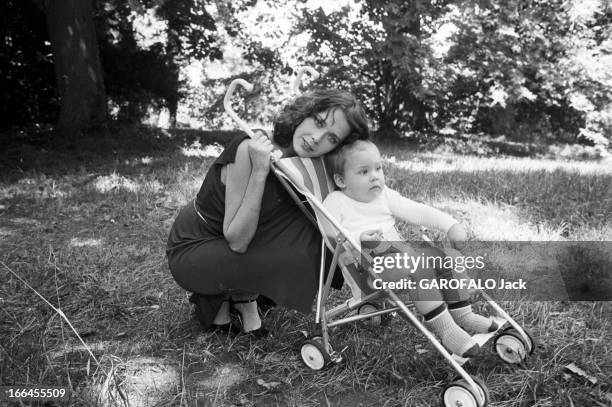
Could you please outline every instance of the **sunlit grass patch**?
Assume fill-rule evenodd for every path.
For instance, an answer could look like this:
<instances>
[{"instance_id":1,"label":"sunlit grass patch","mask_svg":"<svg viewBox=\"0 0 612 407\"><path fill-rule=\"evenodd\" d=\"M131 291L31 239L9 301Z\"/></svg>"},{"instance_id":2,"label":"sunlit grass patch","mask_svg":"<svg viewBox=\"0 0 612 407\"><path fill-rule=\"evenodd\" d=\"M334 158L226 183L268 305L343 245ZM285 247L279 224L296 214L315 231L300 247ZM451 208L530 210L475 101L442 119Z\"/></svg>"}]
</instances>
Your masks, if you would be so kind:
<instances>
[{"instance_id":1,"label":"sunlit grass patch","mask_svg":"<svg viewBox=\"0 0 612 407\"><path fill-rule=\"evenodd\" d=\"M573 167L566 168L563 163L539 166L535 164L531 170L519 169L524 164L528 168L527 163L536 163L536 160L515 161L521 165L517 165L514 160L507 161L514 163L508 169L487 167L490 159L455 156L447 157L448 164L439 164L447 170L433 171L428 166L435 168L437 164L417 154L412 154L411 159L406 163L398 165L392 162L387 164L386 173L387 180L390 186L397 189L409 198L426 202L440 201L445 202L482 202L501 208L513 208L503 210L513 218L512 211L521 217L521 223L529 222L540 230L560 233L565 238L569 238L574 230L581 229L583 234L590 235L595 233L585 232L585 228L592 231L608 228L612 218L612 170L603 165L591 163L590 171L582 171Z\"/></svg>"},{"instance_id":2,"label":"sunlit grass patch","mask_svg":"<svg viewBox=\"0 0 612 407\"><path fill-rule=\"evenodd\" d=\"M137 183L127 178L114 173L108 176L98 176L94 183L94 188L99 192L104 193L115 190L119 190L123 189L132 192L136 192L139 188Z\"/></svg>"},{"instance_id":3,"label":"sunlit grass patch","mask_svg":"<svg viewBox=\"0 0 612 407\"><path fill-rule=\"evenodd\" d=\"M9 237L13 235L14 233L13 231L9 229L4 227L0 227L0 239L8 238Z\"/></svg>"},{"instance_id":4,"label":"sunlit grass patch","mask_svg":"<svg viewBox=\"0 0 612 407\"><path fill-rule=\"evenodd\" d=\"M184 156L191 157L218 157L224 149L220 144L216 143L205 145L203 146L200 142L200 140L196 140L190 145L185 147L181 147L181 151Z\"/></svg>"},{"instance_id":5,"label":"sunlit grass patch","mask_svg":"<svg viewBox=\"0 0 612 407\"><path fill-rule=\"evenodd\" d=\"M510 241L553 241L564 240L565 228L564 224L552 225L545 222L534 222L533 217L521 207L499 203L462 199L447 199L432 201L430 205L453 215L459 220L464 222L472 233L473 238L485 241L503 240Z\"/></svg>"},{"instance_id":6,"label":"sunlit grass patch","mask_svg":"<svg viewBox=\"0 0 612 407\"><path fill-rule=\"evenodd\" d=\"M213 160L209 158L208 160L201 162L199 166L188 163L173 173L174 179L169 182L165 191L164 205L168 207L178 208L192 200L196 195Z\"/></svg>"},{"instance_id":7,"label":"sunlit grass patch","mask_svg":"<svg viewBox=\"0 0 612 407\"><path fill-rule=\"evenodd\" d=\"M102 239L88 238L72 238L69 243L69 246L78 248L87 247L97 247L101 245L103 241Z\"/></svg>"},{"instance_id":8,"label":"sunlit grass patch","mask_svg":"<svg viewBox=\"0 0 612 407\"><path fill-rule=\"evenodd\" d=\"M125 177L114 172L107 176L98 176L93 183L93 186L96 191L101 193L105 193L123 190L134 193L141 192L149 192L154 193L160 191L162 187L161 183L154 179L150 180L145 179L135 180Z\"/></svg>"},{"instance_id":9,"label":"sunlit grass patch","mask_svg":"<svg viewBox=\"0 0 612 407\"><path fill-rule=\"evenodd\" d=\"M571 238L578 241L612 241L612 223L608 223L599 228L594 228L587 225L577 227L572 234Z\"/></svg>"},{"instance_id":10,"label":"sunlit grass patch","mask_svg":"<svg viewBox=\"0 0 612 407\"><path fill-rule=\"evenodd\" d=\"M44 174L33 174L29 176L23 177L15 183L0 183L0 199L13 199L17 197L24 197L41 200L63 198L68 196L75 190L72 184L73 180L68 177L49 177Z\"/></svg>"},{"instance_id":11,"label":"sunlit grass patch","mask_svg":"<svg viewBox=\"0 0 612 407\"><path fill-rule=\"evenodd\" d=\"M16 226L25 226L36 227L41 225L40 221L34 219L22 217L16 217L12 218L7 218L8 223L9 223Z\"/></svg>"},{"instance_id":12,"label":"sunlit grass patch","mask_svg":"<svg viewBox=\"0 0 612 407\"><path fill-rule=\"evenodd\" d=\"M155 158L151 156L146 155L146 156L132 158L126 159L122 162L126 165L129 166L149 166L161 160L160 158Z\"/></svg>"},{"instance_id":13,"label":"sunlit grass patch","mask_svg":"<svg viewBox=\"0 0 612 407\"><path fill-rule=\"evenodd\" d=\"M136 151L130 157L110 155L102 167L68 165L74 172L43 176L43 169L21 174L14 182L0 185L11 193L1 196L0 230L11 234L3 239L0 259L19 273L54 304L59 304L104 367L87 369L88 354L62 321L37 297L0 267L0 379L7 382L71 386L75 395L71 406L125 405L117 389L123 391L133 405L140 403L172 406L191 405L287 405L305 406L334 405L436 405L442 385L454 376L453 370L412 326L396 317L386 327L372 327L356 322L330 330L333 347L342 353L343 363L315 373L304 366L299 354L305 331L315 334L314 317L279 308L269 311L264 320L275 336L255 341L247 337L203 332L192 318L188 295L173 279L166 264L165 245L170 227L181 206L193 200L220 147L214 144L227 135L206 134L192 156L184 155L178 146L190 144L201 135L195 131L174 147L157 156L154 151ZM495 167L495 160L406 153L392 151L398 164L387 163L388 183L407 196L442 209L466 223L477 238L491 240L566 240L578 239L610 240L608 172L589 167L586 171L529 161L530 170L521 167L529 160L500 159L504 167ZM493 396L492 405L564 405L570 395L575 405L597 405L610 383L611 305L554 302L503 304L505 309L539 338L540 347L524 366L507 367L486 349L469 371L485 378ZM578 379L564 380L559 369L573 361L598 378L603 386L591 389ZM349 297L346 287L332 301L342 302ZM524 265L537 266L533 256L523 255ZM500 255L495 263L502 266L510 261ZM151 400L137 399L138 392L150 394ZM45 185L48 192L40 194L36 181ZM429 162L439 166L435 173L426 168ZM96 181L102 181L106 192L96 189ZM53 184L66 195L53 195Z\"/></svg>"},{"instance_id":14,"label":"sunlit grass patch","mask_svg":"<svg viewBox=\"0 0 612 407\"><path fill-rule=\"evenodd\" d=\"M546 159L510 157L486 157L425 153L401 153L391 151L383 156L385 160L399 168L417 171L434 173L459 171L464 172L470 172L491 170L504 171L512 171L521 173L535 171L554 172L560 170L566 172L575 172L581 174L612 174L612 160L600 161L569 161Z\"/></svg>"}]
</instances>

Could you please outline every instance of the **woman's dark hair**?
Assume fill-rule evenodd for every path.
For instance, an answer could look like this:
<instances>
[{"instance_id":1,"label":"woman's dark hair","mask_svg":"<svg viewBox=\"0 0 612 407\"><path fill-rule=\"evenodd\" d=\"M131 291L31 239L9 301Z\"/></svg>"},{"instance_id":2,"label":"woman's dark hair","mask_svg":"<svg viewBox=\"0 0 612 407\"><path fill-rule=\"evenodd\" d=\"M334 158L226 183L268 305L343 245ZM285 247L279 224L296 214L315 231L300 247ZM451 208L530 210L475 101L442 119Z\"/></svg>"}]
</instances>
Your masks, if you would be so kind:
<instances>
[{"instance_id":1,"label":"woman's dark hair","mask_svg":"<svg viewBox=\"0 0 612 407\"><path fill-rule=\"evenodd\" d=\"M351 143L357 139L369 139L369 129L367 117L361 104L353 94L348 92L335 89L320 89L303 94L284 106L274 119L273 134L274 141L280 146L285 148L290 146L296 128L301 124L303 120L316 114L329 109L334 110L340 108L345 115L351 130L348 136L343 140L341 144Z\"/></svg>"}]
</instances>

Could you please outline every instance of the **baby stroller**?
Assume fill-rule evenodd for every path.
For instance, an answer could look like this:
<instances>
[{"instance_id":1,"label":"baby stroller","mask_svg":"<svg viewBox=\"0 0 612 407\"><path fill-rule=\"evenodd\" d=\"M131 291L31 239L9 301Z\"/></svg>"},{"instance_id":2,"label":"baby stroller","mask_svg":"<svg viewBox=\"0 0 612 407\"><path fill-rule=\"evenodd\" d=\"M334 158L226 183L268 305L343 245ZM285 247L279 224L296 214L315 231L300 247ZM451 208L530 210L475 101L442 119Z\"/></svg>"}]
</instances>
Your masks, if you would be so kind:
<instances>
[{"instance_id":1,"label":"baby stroller","mask_svg":"<svg viewBox=\"0 0 612 407\"><path fill-rule=\"evenodd\" d=\"M343 357L330 345L330 328L363 319L378 319L387 314L396 313L414 325L442 355L459 375L457 379L446 385L442 393L443 406L484 407L489 403L489 394L485 383L478 378L470 376L462 366L467 360L456 355L450 354L407 305L390 289L374 289L372 283L378 276L372 269L373 259L366 253L359 250L360 246L325 209L322 204L326 196L334 190L333 181L327 171L322 158L310 158L292 157L283 159L273 158L271 169L303 212L320 230L323 238L322 242L333 254L329 269L325 270L325 251L322 247L315 323L320 324L320 334L306 339L301 348L301 355L305 365L314 370L319 370L331 364L340 362ZM495 350L500 358L507 363L516 364L523 362L535 349L535 343L530 335L485 293L481 292L481 296L497 314L494 318L500 328L495 332L473 335L480 347L492 339ZM327 307L326 303L330 296L330 288L337 268L339 268L353 296L341 304L331 308ZM250 85L243 80L239 79L231 83L225 98L225 109L248 134L252 136L252 130L231 110L230 97L238 83L249 90ZM304 69L298 73L294 87L297 91Z\"/></svg>"}]
</instances>

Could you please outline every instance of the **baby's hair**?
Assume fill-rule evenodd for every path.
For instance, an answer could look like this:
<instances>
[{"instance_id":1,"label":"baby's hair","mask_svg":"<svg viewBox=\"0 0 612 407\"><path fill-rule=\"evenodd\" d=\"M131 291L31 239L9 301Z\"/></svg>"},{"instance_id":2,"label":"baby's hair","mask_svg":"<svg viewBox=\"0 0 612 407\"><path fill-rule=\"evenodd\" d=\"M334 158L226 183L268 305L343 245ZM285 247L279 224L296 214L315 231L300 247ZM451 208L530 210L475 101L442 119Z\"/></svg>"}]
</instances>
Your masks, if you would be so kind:
<instances>
[{"instance_id":1,"label":"baby's hair","mask_svg":"<svg viewBox=\"0 0 612 407\"><path fill-rule=\"evenodd\" d=\"M369 129L367 117L361 104L353 94L348 92L335 89L320 89L303 94L284 106L274 119L273 130L273 139L280 146L285 148L290 146L296 129L305 119L323 111L330 109L332 114L335 109L341 109L344 113L350 128L349 136L342 141L342 144L350 143L356 140L369 138Z\"/></svg>"},{"instance_id":2,"label":"baby's hair","mask_svg":"<svg viewBox=\"0 0 612 407\"><path fill-rule=\"evenodd\" d=\"M349 152L363 150L366 146L371 145L376 146L372 141L360 139L348 144L344 144L340 146L333 151L325 155L325 164L332 177L337 174L343 176L344 176L344 172L347 158Z\"/></svg>"}]
</instances>

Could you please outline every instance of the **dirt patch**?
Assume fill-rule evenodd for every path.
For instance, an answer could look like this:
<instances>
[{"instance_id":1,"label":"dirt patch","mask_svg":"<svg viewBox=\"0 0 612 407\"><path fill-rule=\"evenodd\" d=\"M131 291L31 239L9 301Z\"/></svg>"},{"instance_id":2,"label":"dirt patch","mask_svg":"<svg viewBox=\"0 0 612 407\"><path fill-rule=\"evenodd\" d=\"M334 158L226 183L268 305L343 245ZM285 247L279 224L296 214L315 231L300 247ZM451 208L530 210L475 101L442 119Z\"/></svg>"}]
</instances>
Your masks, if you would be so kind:
<instances>
[{"instance_id":1,"label":"dirt patch","mask_svg":"<svg viewBox=\"0 0 612 407\"><path fill-rule=\"evenodd\" d=\"M187 393L193 405L199 405L208 406L217 405L217 402L226 398L228 390L232 387L241 383L247 378L248 373L246 369L237 363L229 362L212 367L210 365L200 364L192 365L188 370L188 375L185 380Z\"/></svg>"},{"instance_id":2,"label":"dirt patch","mask_svg":"<svg viewBox=\"0 0 612 407\"><path fill-rule=\"evenodd\" d=\"M50 351L46 354L50 360L53 361L62 357L65 355L72 355L77 353L82 354L88 357L89 351L90 350L95 354L100 354L107 351L113 343L109 341L101 341L97 342L89 343L87 348L80 343L74 344L65 344L59 349Z\"/></svg>"},{"instance_id":3,"label":"dirt patch","mask_svg":"<svg viewBox=\"0 0 612 407\"><path fill-rule=\"evenodd\" d=\"M159 405L160 401L169 395L177 393L177 387L180 386L180 377L177 365L169 365L161 359L143 357L129 360L126 364L125 383L125 388L126 394L132 407Z\"/></svg>"},{"instance_id":4,"label":"dirt patch","mask_svg":"<svg viewBox=\"0 0 612 407\"><path fill-rule=\"evenodd\" d=\"M133 407L142 407L168 405L180 392L180 371L178 365L169 363L165 359L148 357L136 357L123 362L117 357L107 357L104 361L105 368L97 370L93 375L95 379L81 392L81 397L90 405L94 405L102 407L128 406Z\"/></svg>"}]
</instances>

